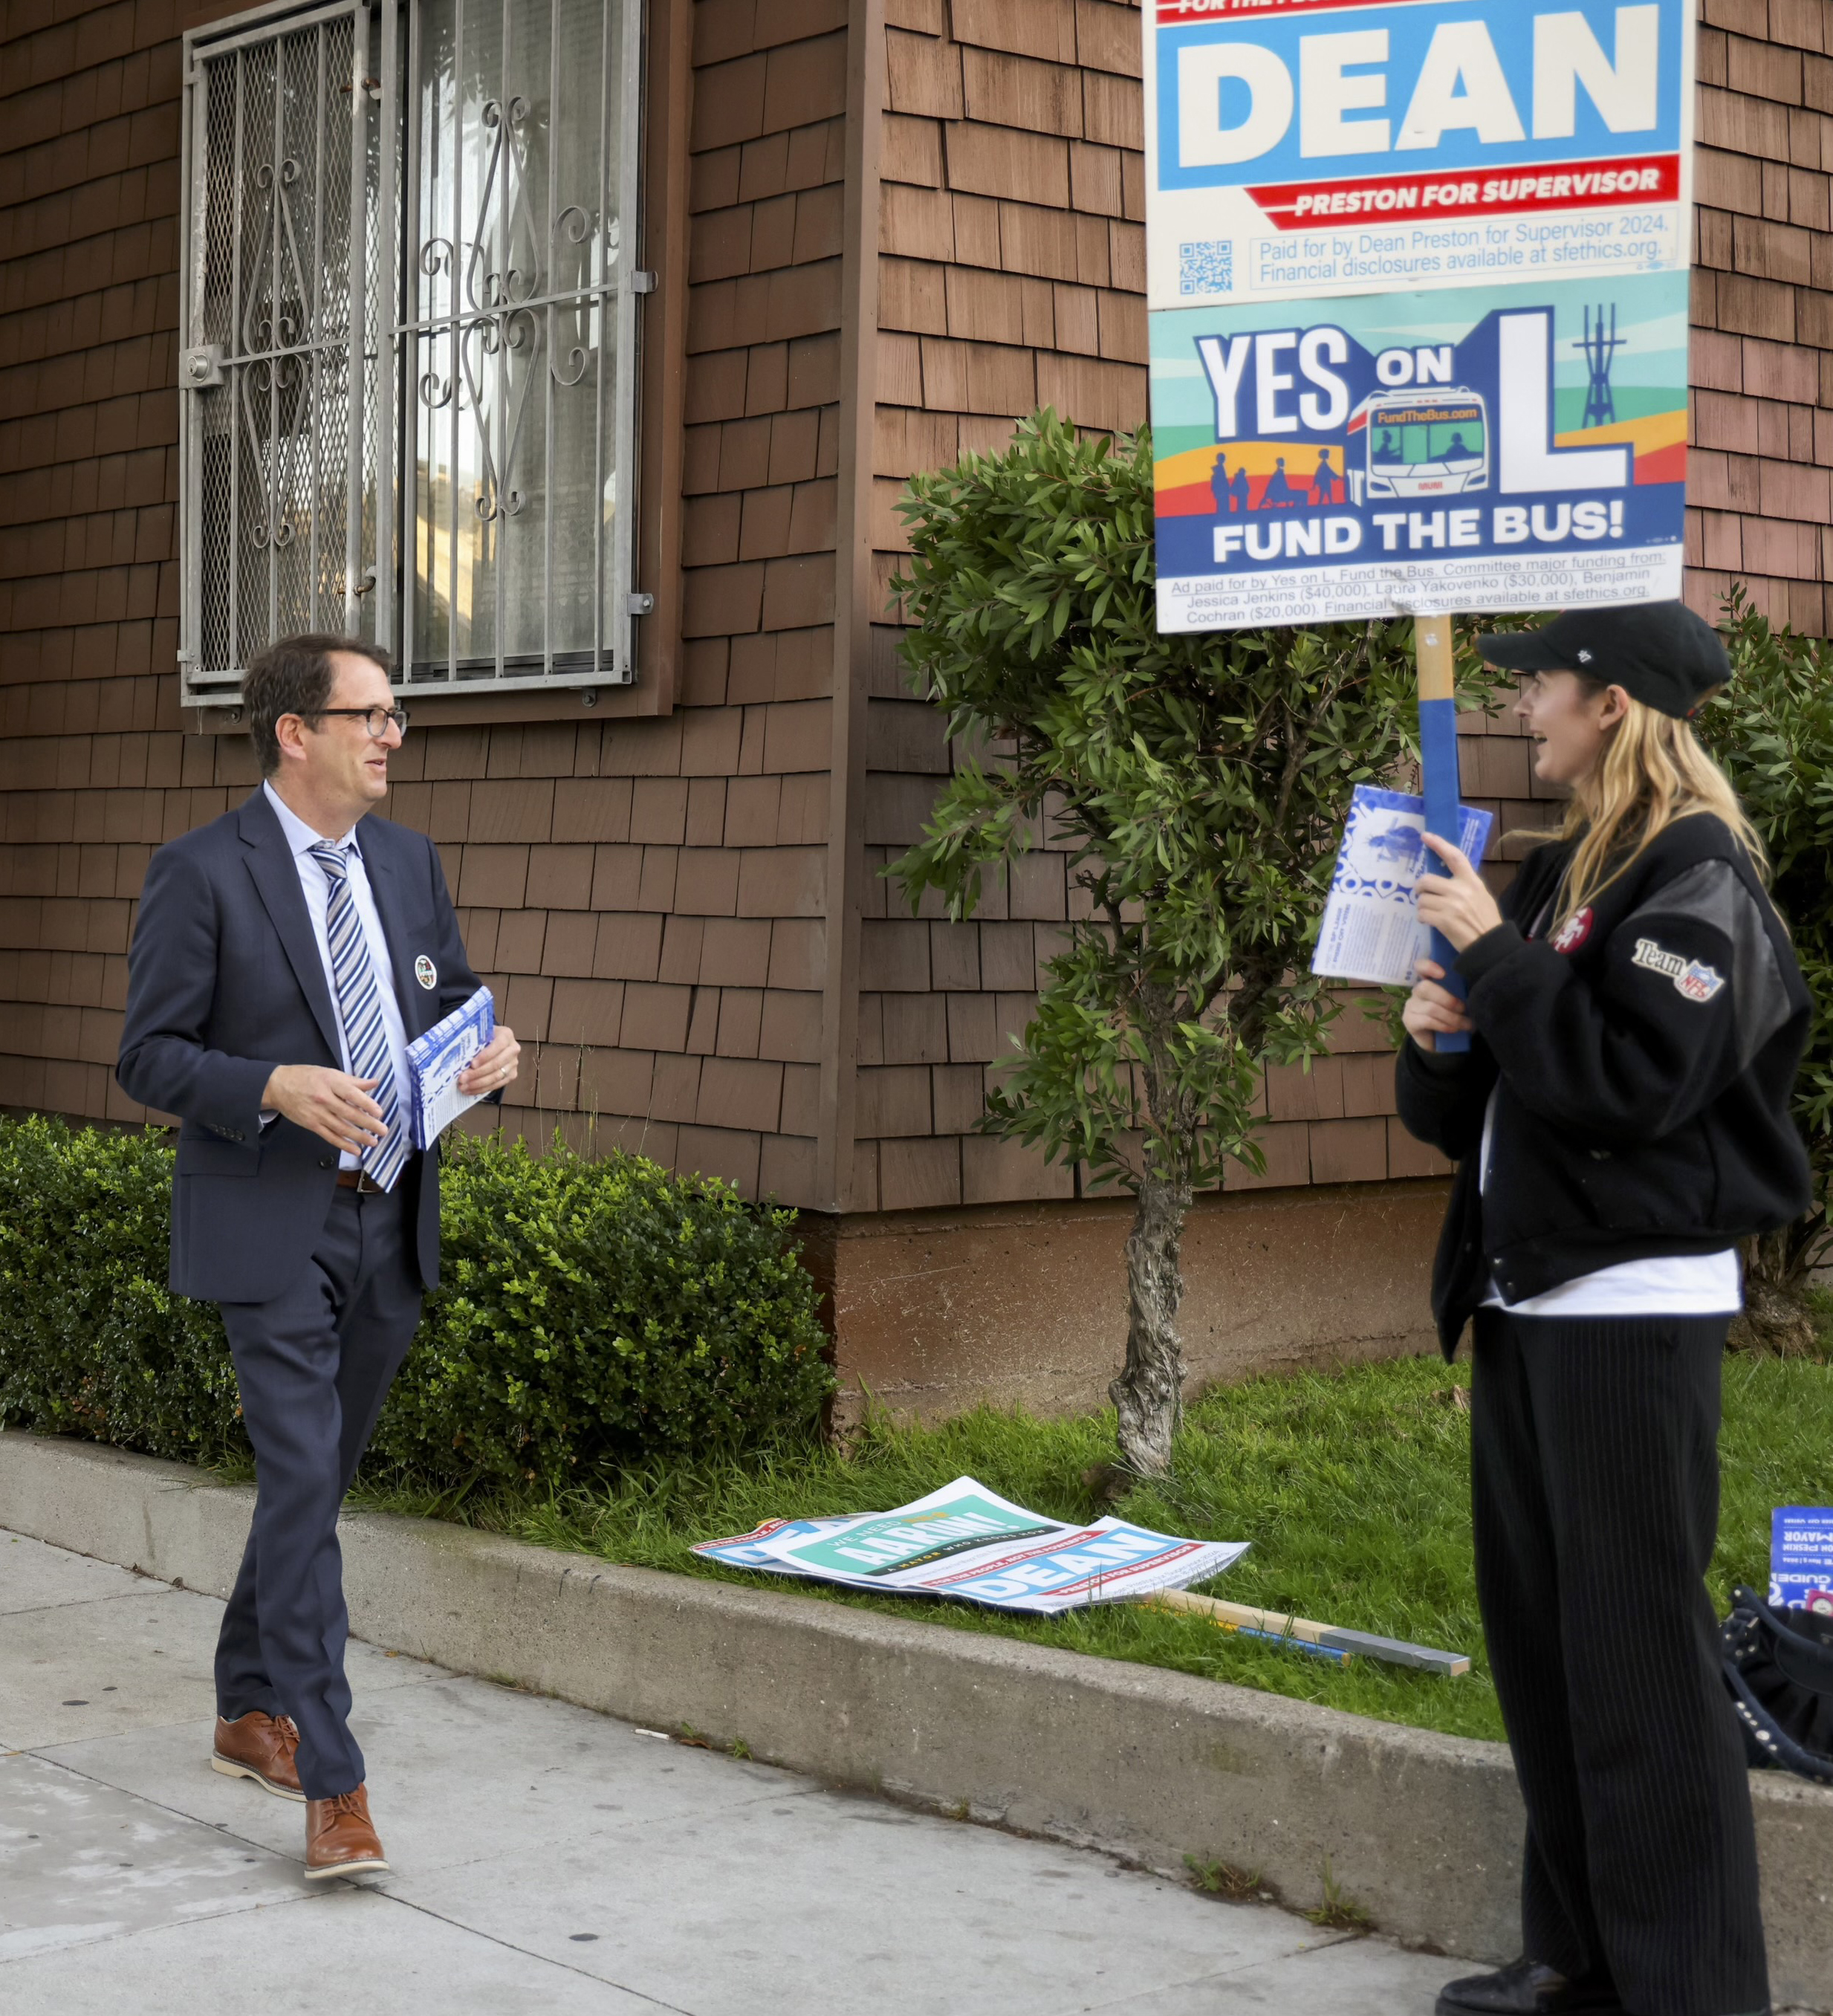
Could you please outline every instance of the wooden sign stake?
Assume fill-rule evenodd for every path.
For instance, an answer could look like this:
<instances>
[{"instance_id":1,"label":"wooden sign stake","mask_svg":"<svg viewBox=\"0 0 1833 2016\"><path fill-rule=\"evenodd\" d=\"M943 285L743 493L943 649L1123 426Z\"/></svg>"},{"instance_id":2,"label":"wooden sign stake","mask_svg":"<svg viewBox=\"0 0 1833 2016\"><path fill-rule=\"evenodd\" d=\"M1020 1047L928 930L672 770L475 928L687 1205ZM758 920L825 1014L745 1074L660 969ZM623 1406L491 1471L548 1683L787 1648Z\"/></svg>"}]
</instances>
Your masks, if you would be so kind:
<instances>
[{"instance_id":1,"label":"wooden sign stake","mask_svg":"<svg viewBox=\"0 0 1833 2016\"><path fill-rule=\"evenodd\" d=\"M1448 615L1420 614L1415 619L1419 725L1425 830L1455 845L1460 841L1460 785L1454 689L1454 656L1452 619ZM1466 989L1453 965L1457 952L1439 933L1432 933L1431 956L1446 970L1444 985L1462 998ZM1467 1035L1439 1034L1435 1049L1440 1054L1463 1053L1469 1049ZM1428 873L1445 873L1435 856L1426 864Z\"/></svg>"},{"instance_id":2,"label":"wooden sign stake","mask_svg":"<svg viewBox=\"0 0 1833 2016\"><path fill-rule=\"evenodd\" d=\"M1202 1616L1224 1631L1292 1644L1345 1660L1360 1657L1454 1677L1468 1674L1471 1663L1467 1656L1183 1591L1169 1589L1133 1599L1151 1607Z\"/></svg>"}]
</instances>

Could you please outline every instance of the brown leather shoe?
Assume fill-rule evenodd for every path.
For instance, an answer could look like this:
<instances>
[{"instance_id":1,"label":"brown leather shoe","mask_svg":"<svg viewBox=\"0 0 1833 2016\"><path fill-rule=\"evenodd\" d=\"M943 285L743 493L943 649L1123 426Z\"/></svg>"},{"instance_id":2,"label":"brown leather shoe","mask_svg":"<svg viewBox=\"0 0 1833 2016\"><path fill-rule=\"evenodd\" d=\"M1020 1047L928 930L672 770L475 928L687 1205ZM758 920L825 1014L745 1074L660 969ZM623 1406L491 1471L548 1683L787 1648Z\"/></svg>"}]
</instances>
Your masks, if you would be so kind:
<instances>
[{"instance_id":1,"label":"brown leather shoe","mask_svg":"<svg viewBox=\"0 0 1833 2016\"><path fill-rule=\"evenodd\" d=\"M361 1784L351 1791L325 1800L308 1800L305 1878L314 1881L334 1877L387 1872L389 1867L369 1814L366 1787Z\"/></svg>"},{"instance_id":2,"label":"brown leather shoe","mask_svg":"<svg viewBox=\"0 0 1833 2016\"><path fill-rule=\"evenodd\" d=\"M232 1721L217 1718L211 1763L214 1769L228 1777L251 1779L277 1796L301 1802L304 1798L295 1764L299 1733L290 1718L273 1718L260 1711L251 1711Z\"/></svg>"}]
</instances>

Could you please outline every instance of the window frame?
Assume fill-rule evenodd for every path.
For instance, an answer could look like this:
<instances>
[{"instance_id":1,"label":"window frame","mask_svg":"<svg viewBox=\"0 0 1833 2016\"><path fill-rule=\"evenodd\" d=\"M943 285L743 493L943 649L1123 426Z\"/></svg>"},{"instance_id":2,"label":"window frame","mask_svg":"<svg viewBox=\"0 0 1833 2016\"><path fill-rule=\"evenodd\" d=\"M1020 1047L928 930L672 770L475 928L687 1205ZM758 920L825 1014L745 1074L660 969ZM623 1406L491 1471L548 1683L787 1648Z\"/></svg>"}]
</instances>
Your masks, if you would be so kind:
<instances>
[{"instance_id":1,"label":"window frame","mask_svg":"<svg viewBox=\"0 0 1833 2016\"><path fill-rule=\"evenodd\" d=\"M618 75L619 159L601 166L601 188L615 189L627 249L596 290L613 321L618 360L611 424L620 459L617 525L603 540L610 593L598 596L598 662L520 669L499 659L494 675L408 679L415 504L412 362L420 332L409 316L406 270L418 205L409 116L420 99L412 75L420 0L268 0L183 34L181 153L189 189L180 213L179 387L180 700L207 729L238 728L242 668L200 672L196 655L203 622L199 396L211 383L191 375L201 346L201 254L206 217L200 100L211 59L338 16L354 16L358 51L373 24L374 69L362 106L371 131L401 141L377 147L376 289L387 304L384 367L376 370L377 547L391 546L389 564L376 566L376 635L398 663L394 683L429 722L547 718L600 704L615 715L665 713L672 708L680 628L679 480L671 501L668 470L679 476L684 430L679 371L644 339L653 333L679 348L686 304L684 272L654 272L647 251L650 196L658 193L664 242L679 243L686 189L672 157L683 146L688 0L624 0L626 47Z\"/></svg>"}]
</instances>

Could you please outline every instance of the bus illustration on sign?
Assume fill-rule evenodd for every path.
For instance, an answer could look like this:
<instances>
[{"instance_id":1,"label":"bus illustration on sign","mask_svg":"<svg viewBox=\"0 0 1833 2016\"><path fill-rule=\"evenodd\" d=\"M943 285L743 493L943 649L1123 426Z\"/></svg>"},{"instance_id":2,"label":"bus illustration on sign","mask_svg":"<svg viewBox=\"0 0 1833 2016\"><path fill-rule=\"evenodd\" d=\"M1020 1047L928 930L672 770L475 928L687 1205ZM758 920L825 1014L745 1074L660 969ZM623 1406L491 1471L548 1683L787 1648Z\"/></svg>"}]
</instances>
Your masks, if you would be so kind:
<instances>
[{"instance_id":1,"label":"bus illustration on sign","mask_svg":"<svg viewBox=\"0 0 1833 2016\"><path fill-rule=\"evenodd\" d=\"M1462 493L1489 488L1490 466L1487 409L1482 395L1464 387L1453 387L1426 398L1407 391L1375 394L1368 400L1363 413L1351 423L1352 430L1366 430L1365 488L1367 495L1404 498Z\"/></svg>"}]
</instances>

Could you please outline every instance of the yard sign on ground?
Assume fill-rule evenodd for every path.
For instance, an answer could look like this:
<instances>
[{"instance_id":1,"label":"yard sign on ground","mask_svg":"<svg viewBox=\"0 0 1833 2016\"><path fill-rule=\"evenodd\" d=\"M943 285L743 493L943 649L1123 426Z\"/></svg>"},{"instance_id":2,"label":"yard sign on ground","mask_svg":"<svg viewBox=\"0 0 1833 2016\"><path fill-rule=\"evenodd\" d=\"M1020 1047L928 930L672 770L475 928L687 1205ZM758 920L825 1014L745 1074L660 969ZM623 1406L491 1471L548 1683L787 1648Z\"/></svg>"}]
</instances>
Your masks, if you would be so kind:
<instances>
[{"instance_id":1,"label":"yard sign on ground","mask_svg":"<svg viewBox=\"0 0 1833 2016\"><path fill-rule=\"evenodd\" d=\"M1692 75L1692 0L1145 0L1148 286L1160 628L1200 632L1429 610L1509 611L1670 599L1680 592L1684 524Z\"/></svg>"}]
</instances>

